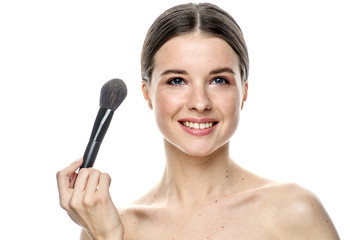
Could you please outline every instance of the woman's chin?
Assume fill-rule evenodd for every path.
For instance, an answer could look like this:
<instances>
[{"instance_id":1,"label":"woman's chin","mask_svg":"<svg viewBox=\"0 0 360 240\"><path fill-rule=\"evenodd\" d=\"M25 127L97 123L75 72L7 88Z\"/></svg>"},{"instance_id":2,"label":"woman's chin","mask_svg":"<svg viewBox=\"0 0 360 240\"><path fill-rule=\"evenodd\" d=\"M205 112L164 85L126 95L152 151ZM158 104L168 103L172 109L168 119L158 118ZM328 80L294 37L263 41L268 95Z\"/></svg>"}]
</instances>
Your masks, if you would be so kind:
<instances>
[{"instance_id":1,"label":"woman's chin","mask_svg":"<svg viewBox=\"0 0 360 240\"><path fill-rule=\"evenodd\" d=\"M222 145L215 145L207 143L199 143L193 142L195 143L179 145L172 144L175 148L187 155L193 157L205 157L211 155L220 150L226 145L228 145L226 143Z\"/></svg>"}]
</instances>

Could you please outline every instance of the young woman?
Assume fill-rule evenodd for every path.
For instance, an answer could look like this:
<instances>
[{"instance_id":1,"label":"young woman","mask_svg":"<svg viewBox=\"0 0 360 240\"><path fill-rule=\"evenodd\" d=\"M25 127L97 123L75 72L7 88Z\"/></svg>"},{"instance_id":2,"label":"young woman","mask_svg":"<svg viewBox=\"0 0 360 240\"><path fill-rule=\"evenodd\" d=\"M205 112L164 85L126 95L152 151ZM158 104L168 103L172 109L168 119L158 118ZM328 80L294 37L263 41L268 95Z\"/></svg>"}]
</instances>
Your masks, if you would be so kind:
<instances>
[{"instance_id":1,"label":"young woman","mask_svg":"<svg viewBox=\"0 0 360 240\"><path fill-rule=\"evenodd\" d=\"M117 210L109 194L110 176L92 168L81 170L78 175L74 172L81 166L82 159L61 170L57 175L61 206L67 211L72 219L83 228L81 239L168 239L304 239L339 239L332 222L318 199L310 192L294 184L281 184L258 176L240 167L229 155L229 140L235 132L239 122L241 110L247 97L248 83L248 58L246 46L240 28L229 14L216 6L209 4L186 4L171 8L162 14L154 23L149 30L144 43L142 54L142 90L149 107L154 113L158 127L163 135L166 158L166 165L163 177L155 187L129 207Z\"/></svg>"}]
</instances>

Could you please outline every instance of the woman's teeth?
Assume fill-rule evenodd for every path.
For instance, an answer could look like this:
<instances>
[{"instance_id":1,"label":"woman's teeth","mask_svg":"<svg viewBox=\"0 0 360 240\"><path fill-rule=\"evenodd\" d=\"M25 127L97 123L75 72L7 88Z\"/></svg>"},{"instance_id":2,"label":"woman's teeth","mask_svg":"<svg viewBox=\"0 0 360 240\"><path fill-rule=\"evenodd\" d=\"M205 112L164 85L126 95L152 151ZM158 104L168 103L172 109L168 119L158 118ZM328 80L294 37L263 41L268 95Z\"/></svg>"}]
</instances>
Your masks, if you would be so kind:
<instances>
[{"instance_id":1,"label":"woman's teeth","mask_svg":"<svg viewBox=\"0 0 360 240\"><path fill-rule=\"evenodd\" d=\"M211 128L214 124L213 122L201 123L195 123L186 121L181 123L186 127L194 129L204 129Z\"/></svg>"}]
</instances>

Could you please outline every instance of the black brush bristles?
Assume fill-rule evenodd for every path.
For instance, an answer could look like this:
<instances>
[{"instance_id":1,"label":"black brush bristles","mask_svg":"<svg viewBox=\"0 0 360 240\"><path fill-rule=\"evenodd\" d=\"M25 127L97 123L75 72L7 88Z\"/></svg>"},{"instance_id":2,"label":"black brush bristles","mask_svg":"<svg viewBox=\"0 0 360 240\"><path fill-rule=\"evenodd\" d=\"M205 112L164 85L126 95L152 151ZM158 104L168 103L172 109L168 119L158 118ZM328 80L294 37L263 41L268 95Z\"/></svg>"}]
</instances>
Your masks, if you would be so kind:
<instances>
[{"instance_id":1,"label":"black brush bristles","mask_svg":"<svg viewBox=\"0 0 360 240\"><path fill-rule=\"evenodd\" d=\"M127 88L125 83L120 79L115 78L115 79L110 80L103 85L101 89L100 102L100 107L103 108L112 109L110 110L115 111L123 101L127 95Z\"/></svg>"}]
</instances>

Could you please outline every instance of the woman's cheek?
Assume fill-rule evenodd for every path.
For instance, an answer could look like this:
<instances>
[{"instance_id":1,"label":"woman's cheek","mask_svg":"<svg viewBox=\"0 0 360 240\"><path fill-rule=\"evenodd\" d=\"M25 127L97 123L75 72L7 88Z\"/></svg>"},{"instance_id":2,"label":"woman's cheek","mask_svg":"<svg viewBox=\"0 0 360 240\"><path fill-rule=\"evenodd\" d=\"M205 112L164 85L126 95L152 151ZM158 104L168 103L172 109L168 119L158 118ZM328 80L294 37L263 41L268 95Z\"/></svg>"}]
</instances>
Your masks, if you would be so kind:
<instances>
[{"instance_id":1,"label":"woman's cheek","mask_svg":"<svg viewBox=\"0 0 360 240\"><path fill-rule=\"evenodd\" d=\"M165 125L170 123L174 116L178 107L179 103L177 100L178 99L175 95L168 93L162 93L156 95L154 108L157 124L158 124L160 128Z\"/></svg>"},{"instance_id":2,"label":"woman's cheek","mask_svg":"<svg viewBox=\"0 0 360 240\"><path fill-rule=\"evenodd\" d=\"M235 92L230 92L224 95L216 100L220 105L218 105L219 110L221 111L226 121L230 121L232 126L236 129L239 122L240 106L241 102L240 100L240 96L237 92L233 91Z\"/></svg>"},{"instance_id":3,"label":"woman's cheek","mask_svg":"<svg viewBox=\"0 0 360 240\"><path fill-rule=\"evenodd\" d=\"M227 91L229 92L225 92L217 97L215 102L220 104L221 105L221 109L225 109L229 111L235 112L240 106L240 95L238 91Z\"/></svg>"}]
</instances>

